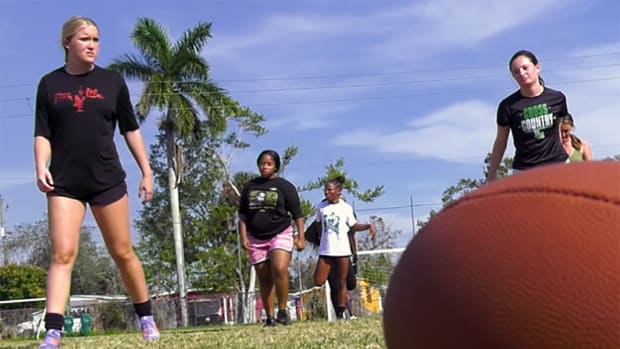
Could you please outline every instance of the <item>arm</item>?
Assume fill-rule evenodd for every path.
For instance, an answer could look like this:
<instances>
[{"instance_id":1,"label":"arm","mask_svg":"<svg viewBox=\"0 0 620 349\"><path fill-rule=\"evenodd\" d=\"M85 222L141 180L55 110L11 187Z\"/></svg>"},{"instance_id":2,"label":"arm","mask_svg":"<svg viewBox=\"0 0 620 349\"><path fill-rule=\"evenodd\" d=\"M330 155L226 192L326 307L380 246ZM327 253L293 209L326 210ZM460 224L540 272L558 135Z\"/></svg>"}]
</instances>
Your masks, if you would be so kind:
<instances>
[{"instance_id":1,"label":"arm","mask_svg":"<svg viewBox=\"0 0 620 349\"><path fill-rule=\"evenodd\" d=\"M582 141L581 151L583 156L583 160L586 161L591 161L593 160L591 148L588 142L582 139L581 141Z\"/></svg>"},{"instance_id":2,"label":"arm","mask_svg":"<svg viewBox=\"0 0 620 349\"><path fill-rule=\"evenodd\" d=\"M241 245L245 250L249 250L250 246L247 230L247 218L248 196L248 187L247 183L243 187L240 194L239 201L238 215L239 223L239 232L241 239Z\"/></svg>"},{"instance_id":3,"label":"arm","mask_svg":"<svg viewBox=\"0 0 620 349\"><path fill-rule=\"evenodd\" d=\"M373 223L365 224L357 223L350 227L350 231L351 230L355 232L361 231L368 230L372 238L374 238L376 234L376 229Z\"/></svg>"},{"instance_id":4,"label":"arm","mask_svg":"<svg viewBox=\"0 0 620 349\"><path fill-rule=\"evenodd\" d=\"M37 185L40 191L45 192L49 192L53 190L54 182L51 174L48 168L49 162L51 158L51 146L49 141L47 138L40 136L36 136L34 142L34 153L37 181Z\"/></svg>"},{"instance_id":5,"label":"arm","mask_svg":"<svg viewBox=\"0 0 620 349\"><path fill-rule=\"evenodd\" d=\"M142 198L144 202L150 201L152 197L153 191L152 171L148 160L145 147L142 136L139 129L131 131L127 131L124 135L125 140L142 174L142 178L139 185L138 196Z\"/></svg>"},{"instance_id":6,"label":"arm","mask_svg":"<svg viewBox=\"0 0 620 349\"><path fill-rule=\"evenodd\" d=\"M302 217L295 219L295 221L298 233L294 241L294 243L298 251L304 250L305 246L305 238L304 233L305 235L304 226L304 221Z\"/></svg>"},{"instance_id":7,"label":"arm","mask_svg":"<svg viewBox=\"0 0 620 349\"><path fill-rule=\"evenodd\" d=\"M504 154L506 149L508 137L511 129L507 126L499 126L498 124L496 138L494 142L490 160L489 169L486 181L490 182L496 179L497 170Z\"/></svg>"},{"instance_id":8,"label":"arm","mask_svg":"<svg viewBox=\"0 0 620 349\"><path fill-rule=\"evenodd\" d=\"M249 242L247 235L247 227L245 221L245 217L241 215L239 217L239 231L241 238L241 243L242 247L246 250L249 250L250 245Z\"/></svg>"},{"instance_id":9,"label":"arm","mask_svg":"<svg viewBox=\"0 0 620 349\"><path fill-rule=\"evenodd\" d=\"M305 248L305 236L304 221L299 196L297 190L293 184L282 178L281 190L284 195L284 208L291 213L294 220L297 231L297 234L294 238L294 245L299 252Z\"/></svg>"}]
</instances>

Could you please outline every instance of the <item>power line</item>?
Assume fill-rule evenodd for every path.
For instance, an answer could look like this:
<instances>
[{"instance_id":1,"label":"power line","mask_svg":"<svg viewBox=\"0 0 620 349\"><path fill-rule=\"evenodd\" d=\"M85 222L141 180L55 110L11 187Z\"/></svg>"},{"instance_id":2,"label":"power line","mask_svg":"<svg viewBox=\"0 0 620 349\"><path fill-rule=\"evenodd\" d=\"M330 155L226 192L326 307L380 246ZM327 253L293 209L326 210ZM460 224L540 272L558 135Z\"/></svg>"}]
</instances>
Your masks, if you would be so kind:
<instances>
[{"instance_id":1,"label":"power line","mask_svg":"<svg viewBox=\"0 0 620 349\"><path fill-rule=\"evenodd\" d=\"M443 206L443 204L438 202L431 202L427 203L419 203L403 205L395 206L390 206L373 208L355 209L356 212L373 211L384 211L388 210L389 211L402 209L414 207L430 207Z\"/></svg>"},{"instance_id":2,"label":"power line","mask_svg":"<svg viewBox=\"0 0 620 349\"><path fill-rule=\"evenodd\" d=\"M483 159L481 156L463 156L459 157L440 158L428 159L414 159L398 161L382 161L360 162L346 162L346 168L357 167L375 166L379 165L384 166L408 164L416 163L424 161L434 160L453 161ZM591 148L596 149L607 148L620 147L620 143L610 143L608 144L591 144ZM30 179L35 177L29 176L4 176L0 175L0 179L8 180L23 179ZM320 165L295 166L294 169L299 170L304 170L316 168L325 168L324 164ZM405 206L410 208L410 205Z\"/></svg>"},{"instance_id":3,"label":"power line","mask_svg":"<svg viewBox=\"0 0 620 349\"><path fill-rule=\"evenodd\" d=\"M443 67L386 72L355 73L326 75L267 77L253 77L234 79L220 79L214 82L247 82L270 81L284 81L307 80L323 80L349 78L364 77L372 77L426 73L441 72L454 72L472 70L485 70L502 67L507 69L507 64L497 65L466 66L450 68ZM598 54L576 56L545 59L545 62L561 62L600 57L615 56L620 55L620 52L610 52ZM17 83L19 84L0 85L0 88L12 88L32 86L36 86L36 83ZM599 66L590 66L594 68L601 67L605 67L605 65ZM587 66L585 67L580 67L578 69L591 68ZM571 66L570 71L576 68ZM164 81L167 82L177 82L175 81ZM617 64L611 64L612 66Z\"/></svg>"},{"instance_id":4,"label":"power line","mask_svg":"<svg viewBox=\"0 0 620 349\"><path fill-rule=\"evenodd\" d=\"M493 91L497 91L501 88L485 88L487 89L447 91L424 92L396 95L372 96L364 96L343 98L327 99L321 99L305 101L276 102L270 103L257 103L245 105L248 107L267 107L293 105L319 104L345 102L374 100L393 99L397 99L413 97L428 96L477 93ZM620 76L619 76L601 78L576 80L560 82L553 84L558 86L576 84L615 80L619 80ZM8 119L15 118L32 117L32 114L17 114L13 115L8 115L0 116L0 119ZM170 110L180 111L187 110L183 108L174 108ZM132 96L137 96L140 94L132 94ZM217 110L218 106L211 109ZM167 95L165 94L157 94L160 95Z\"/></svg>"}]
</instances>

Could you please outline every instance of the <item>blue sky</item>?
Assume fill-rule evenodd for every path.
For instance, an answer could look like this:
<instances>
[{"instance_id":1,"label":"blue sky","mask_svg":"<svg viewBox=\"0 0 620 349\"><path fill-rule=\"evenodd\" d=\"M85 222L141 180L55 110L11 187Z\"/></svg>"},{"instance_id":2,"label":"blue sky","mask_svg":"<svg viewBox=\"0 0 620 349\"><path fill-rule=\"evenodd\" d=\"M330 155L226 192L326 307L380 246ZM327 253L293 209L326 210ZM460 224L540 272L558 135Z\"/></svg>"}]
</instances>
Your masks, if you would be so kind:
<instances>
[{"instance_id":1,"label":"blue sky","mask_svg":"<svg viewBox=\"0 0 620 349\"><path fill-rule=\"evenodd\" d=\"M255 155L264 148L281 150L294 143L301 151L285 174L288 179L300 185L323 174L326 164L344 157L347 171L365 188L385 184L386 193L373 204L354 203L362 220L375 213L410 237L412 232L410 199L417 205L414 211L417 220L438 207L442 191L462 177L481 177L484 155L490 150L495 134L495 113L498 102L517 88L507 69L509 57L519 49L529 49L538 55L546 85L564 92L576 121L576 133L590 142L596 159L620 153L620 7L618 0L532 0L514 1L492 0L344 1L306 0L235 0L199 1L179 0L89 1L2 0L0 8L0 193L9 206L6 217L7 229L45 217L45 197L36 189L32 156L33 98L38 80L44 74L62 65L63 55L59 42L61 24L71 15L91 16L101 28L101 51L97 64L105 66L122 53L134 52L129 35L139 16L152 17L167 28L174 39L200 21L212 23L212 37L204 51L214 80L241 103L266 116L269 133L261 138L246 137L252 148L227 154L233 170L255 170ZM141 205L136 195L139 173L121 138L117 145L127 172L133 218ZM147 145L154 142L156 115L151 115L142 128ZM128 82L134 103L141 92L139 82ZM316 202L321 194L317 192L305 196ZM95 224L89 214L86 224ZM513 155L510 146L505 155Z\"/></svg>"}]
</instances>

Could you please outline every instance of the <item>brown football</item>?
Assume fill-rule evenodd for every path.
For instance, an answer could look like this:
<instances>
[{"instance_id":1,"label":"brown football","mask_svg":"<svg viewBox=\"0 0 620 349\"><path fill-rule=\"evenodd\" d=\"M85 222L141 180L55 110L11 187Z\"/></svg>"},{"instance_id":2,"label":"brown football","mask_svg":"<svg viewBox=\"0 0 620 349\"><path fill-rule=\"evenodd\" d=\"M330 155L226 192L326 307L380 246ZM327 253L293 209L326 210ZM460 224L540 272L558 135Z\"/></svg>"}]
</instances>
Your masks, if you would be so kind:
<instances>
[{"instance_id":1,"label":"brown football","mask_svg":"<svg viewBox=\"0 0 620 349\"><path fill-rule=\"evenodd\" d=\"M403 253L388 286L384 310L384 333L388 349L501 348L620 348L620 162L595 161L569 164L552 165L526 171L488 184L456 201L441 211L416 235Z\"/></svg>"}]
</instances>

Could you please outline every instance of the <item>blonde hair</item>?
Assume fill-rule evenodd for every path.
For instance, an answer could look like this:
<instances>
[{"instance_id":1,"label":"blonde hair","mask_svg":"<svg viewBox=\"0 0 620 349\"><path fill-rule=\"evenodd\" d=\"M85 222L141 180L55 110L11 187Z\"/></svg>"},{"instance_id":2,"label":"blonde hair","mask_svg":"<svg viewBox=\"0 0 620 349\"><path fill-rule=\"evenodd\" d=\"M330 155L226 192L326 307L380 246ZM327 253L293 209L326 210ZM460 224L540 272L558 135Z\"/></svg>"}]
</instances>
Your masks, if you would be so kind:
<instances>
[{"instance_id":1,"label":"blonde hair","mask_svg":"<svg viewBox=\"0 0 620 349\"><path fill-rule=\"evenodd\" d=\"M65 62L67 62L67 58L68 52L65 46L68 43L81 27L86 26L94 26L99 32L99 28L95 22L91 19L87 17L79 16L71 16L63 25L61 31L61 46L65 52Z\"/></svg>"}]
</instances>

